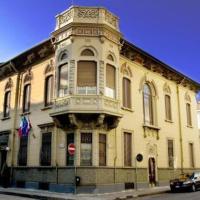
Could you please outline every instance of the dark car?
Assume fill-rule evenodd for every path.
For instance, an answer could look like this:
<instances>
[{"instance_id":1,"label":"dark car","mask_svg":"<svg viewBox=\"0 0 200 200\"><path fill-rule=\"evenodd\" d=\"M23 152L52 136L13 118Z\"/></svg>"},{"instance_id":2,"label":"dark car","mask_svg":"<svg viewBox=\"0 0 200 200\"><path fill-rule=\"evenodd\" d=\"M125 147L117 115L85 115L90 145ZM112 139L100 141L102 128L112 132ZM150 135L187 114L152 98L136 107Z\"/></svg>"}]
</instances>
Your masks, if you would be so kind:
<instances>
[{"instance_id":1,"label":"dark car","mask_svg":"<svg viewBox=\"0 0 200 200\"><path fill-rule=\"evenodd\" d=\"M173 192L181 190L189 190L193 192L194 192L198 189L200 188L200 172L193 172L192 175L188 175L182 174L178 179L170 180L170 187L172 192Z\"/></svg>"}]
</instances>

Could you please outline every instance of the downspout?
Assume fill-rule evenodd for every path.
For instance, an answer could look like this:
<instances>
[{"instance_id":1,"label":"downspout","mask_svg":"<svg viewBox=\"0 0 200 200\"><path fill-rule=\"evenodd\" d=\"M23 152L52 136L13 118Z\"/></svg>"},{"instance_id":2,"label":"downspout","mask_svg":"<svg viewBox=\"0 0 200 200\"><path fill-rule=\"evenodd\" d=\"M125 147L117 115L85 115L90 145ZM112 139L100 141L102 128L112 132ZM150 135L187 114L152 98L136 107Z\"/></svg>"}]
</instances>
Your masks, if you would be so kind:
<instances>
[{"instance_id":1,"label":"downspout","mask_svg":"<svg viewBox=\"0 0 200 200\"><path fill-rule=\"evenodd\" d=\"M10 179L12 182L13 175L14 159L15 140L17 121L17 116L18 106L20 90L21 74L15 67L13 63L11 61L10 64L13 69L17 74L16 86L15 93L15 99L14 110L13 121L13 125L11 133L12 133L11 136L11 170Z\"/></svg>"},{"instance_id":2,"label":"downspout","mask_svg":"<svg viewBox=\"0 0 200 200\"><path fill-rule=\"evenodd\" d=\"M179 87L183 82L185 80L185 76L178 85L177 83L177 94L178 106L178 110L179 126L179 134L180 146L181 162L181 173L183 173L183 161L184 163L183 156L183 143L182 139L183 141L182 130L182 126L181 113L180 98L180 94Z\"/></svg>"},{"instance_id":3,"label":"downspout","mask_svg":"<svg viewBox=\"0 0 200 200\"><path fill-rule=\"evenodd\" d=\"M117 132L115 127L115 151L114 164L114 183L116 183L116 167L117 153Z\"/></svg>"}]
</instances>

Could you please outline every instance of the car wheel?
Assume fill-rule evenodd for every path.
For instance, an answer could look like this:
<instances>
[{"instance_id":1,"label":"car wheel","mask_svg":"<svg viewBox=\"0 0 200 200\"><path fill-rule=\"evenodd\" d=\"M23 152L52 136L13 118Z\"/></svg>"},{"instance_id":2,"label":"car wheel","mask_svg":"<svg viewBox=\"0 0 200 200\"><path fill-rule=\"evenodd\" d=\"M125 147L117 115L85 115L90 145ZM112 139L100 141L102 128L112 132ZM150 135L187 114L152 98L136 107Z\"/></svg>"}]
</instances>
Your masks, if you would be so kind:
<instances>
[{"instance_id":1,"label":"car wheel","mask_svg":"<svg viewBox=\"0 0 200 200\"><path fill-rule=\"evenodd\" d=\"M194 192L196 191L196 186L193 184L191 187L191 191Z\"/></svg>"}]
</instances>

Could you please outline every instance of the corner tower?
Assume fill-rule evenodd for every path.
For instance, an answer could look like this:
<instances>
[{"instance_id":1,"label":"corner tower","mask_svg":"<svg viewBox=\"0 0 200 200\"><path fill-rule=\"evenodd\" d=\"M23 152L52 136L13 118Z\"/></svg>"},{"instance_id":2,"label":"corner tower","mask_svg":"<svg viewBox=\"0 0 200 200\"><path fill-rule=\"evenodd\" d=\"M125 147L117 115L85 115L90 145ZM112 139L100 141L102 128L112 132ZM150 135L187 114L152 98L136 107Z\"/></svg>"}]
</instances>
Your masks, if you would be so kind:
<instances>
[{"instance_id":1,"label":"corner tower","mask_svg":"<svg viewBox=\"0 0 200 200\"><path fill-rule=\"evenodd\" d=\"M55 48L56 64L56 95L54 107L51 115L59 126L65 128L74 128L82 129L87 128L92 129L101 128L108 130L116 128L120 117L121 117L119 103L119 57L121 45L120 42L121 34L119 30L118 18L104 8L94 7L82 7L74 6L56 16L56 26L55 30L52 34L52 40Z\"/></svg>"}]
</instances>

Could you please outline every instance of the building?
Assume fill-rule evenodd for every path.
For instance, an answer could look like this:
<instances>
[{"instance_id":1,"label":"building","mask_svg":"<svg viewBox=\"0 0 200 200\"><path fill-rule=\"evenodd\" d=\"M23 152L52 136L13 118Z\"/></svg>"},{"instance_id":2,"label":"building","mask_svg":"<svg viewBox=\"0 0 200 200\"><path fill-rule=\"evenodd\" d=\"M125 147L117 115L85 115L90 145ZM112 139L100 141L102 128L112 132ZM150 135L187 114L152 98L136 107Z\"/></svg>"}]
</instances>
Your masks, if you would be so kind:
<instances>
[{"instance_id":1,"label":"building","mask_svg":"<svg viewBox=\"0 0 200 200\"><path fill-rule=\"evenodd\" d=\"M197 107L197 116L198 126L199 131L200 129L200 102L198 100Z\"/></svg>"},{"instance_id":2,"label":"building","mask_svg":"<svg viewBox=\"0 0 200 200\"><path fill-rule=\"evenodd\" d=\"M70 192L74 191L75 176L80 177L80 182L77 188L78 192L86 191L95 192L119 190L135 186L144 187L167 184L170 179L182 172L190 172L200 168L199 151L199 139L196 114L196 93L200 88L199 84L125 40L120 32L117 17L104 8L94 7L80 7L74 6L56 16L56 27L50 38L0 65L0 126L1 168L5 161L11 170L11 181L14 186ZM30 121L32 127L28 136L18 137L18 131L22 118ZM71 142L75 144L75 156L69 154L68 147ZM135 160L137 154L142 154L143 158L141 162Z\"/></svg>"}]
</instances>

